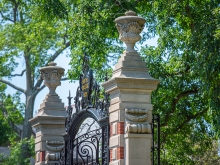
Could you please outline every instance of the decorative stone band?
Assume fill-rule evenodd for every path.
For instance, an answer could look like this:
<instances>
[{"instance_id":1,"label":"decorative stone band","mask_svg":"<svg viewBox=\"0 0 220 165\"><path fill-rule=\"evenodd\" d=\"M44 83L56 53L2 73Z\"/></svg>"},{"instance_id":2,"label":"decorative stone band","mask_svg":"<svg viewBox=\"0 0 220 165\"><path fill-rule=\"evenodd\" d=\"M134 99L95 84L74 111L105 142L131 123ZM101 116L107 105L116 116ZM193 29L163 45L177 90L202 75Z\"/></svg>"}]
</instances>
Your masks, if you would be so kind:
<instances>
[{"instance_id":1,"label":"decorative stone band","mask_svg":"<svg viewBox=\"0 0 220 165\"><path fill-rule=\"evenodd\" d=\"M126 132L129 133L142 133L142 134L146 133L150 134L152 132L151 129L151 125L149 124L133 124L127 123L126 126Z\"/></svg>"}]
</instances>

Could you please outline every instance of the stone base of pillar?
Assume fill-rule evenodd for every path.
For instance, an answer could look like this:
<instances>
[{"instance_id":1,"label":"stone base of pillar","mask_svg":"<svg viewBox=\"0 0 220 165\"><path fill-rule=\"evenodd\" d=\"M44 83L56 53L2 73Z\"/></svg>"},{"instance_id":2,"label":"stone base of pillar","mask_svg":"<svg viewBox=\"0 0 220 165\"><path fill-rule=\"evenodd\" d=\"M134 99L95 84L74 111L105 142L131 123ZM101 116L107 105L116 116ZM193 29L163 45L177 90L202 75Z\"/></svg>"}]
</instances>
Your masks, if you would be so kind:
<instances>
[{"instance_id":1,"label":"stone base of pillar","mask_svg":"<svg viewBox=\"0 0 220 165\"><path fill-rule=\"evenodd\" d=\"M125 164L124 159L120 159L122 160L116 160L109 163L109 165L124 165Z\"/></svg>"},{"instance_id":2,"label":"stone base of pillar","mask_svg":"<svg viewBox=\"0 0 220 165\"><path fill-rule=\"evenodd\" d=\"M45 161L41 161L43 162L38 162L34 164L36 165L45 165Z\"/></svg>"},{"instance_id":3,"label":"stone base of pillar","mask_svg":"<svg viewBox=\"0 0 220 165\"><path fill-rule=\"evenodd\" d=\"M150 155L151 155L152 138L152 134L132 134L128 133L124 135L125 141L125 147L126 145L125 152L125 164L128 165L151 165L151 159Z\"/></svg>"}]
</instances>

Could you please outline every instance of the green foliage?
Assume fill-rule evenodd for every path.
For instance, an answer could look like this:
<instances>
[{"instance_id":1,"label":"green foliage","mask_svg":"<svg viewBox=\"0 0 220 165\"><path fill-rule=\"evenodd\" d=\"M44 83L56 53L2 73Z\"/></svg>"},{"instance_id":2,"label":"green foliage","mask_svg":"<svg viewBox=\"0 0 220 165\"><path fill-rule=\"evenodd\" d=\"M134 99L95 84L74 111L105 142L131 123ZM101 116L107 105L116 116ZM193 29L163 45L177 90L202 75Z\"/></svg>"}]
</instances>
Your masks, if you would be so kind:
<instances>
[{"instance_id":1,"label":"green foliage","mask_svg":"<svg viewBox=\"0 0 220 165\"><path fill-rule=\"evenodd\" d=\"M200 162L193 157L198 157L207 152L212 146L212 141L219 139L219 124L220 114L219 110L220 104L220 82L219 76L220 74L220 40L216 34L219 24L219 13L215 12L219 5L219 1L184 1L178 2L157 0L153 4L152 14L157 18L151 18L151 24L155 25L155 31L159 37L157 47L142 46L142 54L143 58L146 62L151 74L155 78L160 79L160 83L157 90L153 93L152 98L155 113L161 114L161 130L162 160L163 164L197 164Z\"/></svg>"},{"instance_id":2,"label":"green foliage","mask_svg":"<svg viewBox=\"0 0 220 165\"><path fill-rule=\"evenodd\" d=\"M1 13L0 22L1 22L0 29L0 82L4 83L21 92L26 95L26 100L25 107L23 112L24 118L23 126L26 131L23 131L23 137L30 137L31 133L31 128L30 124L28 120L33 117L33 111L34 103L36 96L44 87L42 84L43 81L41 77L40 78L39 68L45 66L50 62L55 60L65 49L69 47L69 41L67 38L67 26L64 21L60 21L54 20L49 21L41 19L38 12L39 7L35 3L31 1L26 1L20 0L16 1L4 0L0 2L0 15ZM6 80L10 80L14 77L19 76L23 76L25 74L26 87L23 89L17 86L11 82ZM22 67L23 64L24 69L21 73L17 73L18 69ZM19 114L14 113L9 116L15 115ZM6 109L10 109L10 107L6 107Z\"/></svg>"},{"instance_id":3,"label":"green foliage","mask_svg":"<svg viewBox=\"0 0 220 165\"><path fill-rule=\"evenodd\" d=\"M47 21L43 21L37 18L36 11L37 13L37 6L32 5L28 3L20 3L17 9L20 17L15 17L14 20L8 21L2 20L3 24L0 28L0 59L0 63L1 71L0 76L6 76L11 77L13 71L17 68L18 64L17 62L19 58L29 57L30 66L32 71L32 75L36 78L40 75L38 70L40 66L45 66L51 57L53 52L58 48L60 48L63 44L63 36L65 35L65 31L63 31L65 28L62 22L58 22L52 21L49 24ZM4 14L8 12L11 12L9 6L12 6L8 3L0 2L1 10L6 12Z\"/></svg>"},{"instance_id":4,"label":"green foliage","mask_svg":"<svg viewBox=\"0 0 220 165\"><path fill-rule=\"evenodd\" d=\"M18 137L17 133L12 129L12 125L18 124L22 124L23 120L23 118L22 114L24 110L24 104L22 103L20 103L20 97L21 93L18 92L12 96L8 95L8 96L5 95L4 90L6 89L6 85L1 83L0 84L0 126L0 145L8 145L10 141L12 141Z\"/></svg>"},{"instance_id":5,"label":"green foliage","mask_svg":"<svg viewBox=\"0 0 220 165\"><path fill-rule=\"evenodd\" d=\"M17 142L18 141L13 142L11 146L10 147L10 153L9 157L4 157L2 161L0 163L2 165L29 165L30 163L30 158L35 156L34 148L35 144L33 136L32 138L28 139L26 139L26 138ZM24 159L21 159L20 154L21 156L21 149L23 145L27 145L26 151L27 155L28 156Z\"/></svg>"}]
</instances>

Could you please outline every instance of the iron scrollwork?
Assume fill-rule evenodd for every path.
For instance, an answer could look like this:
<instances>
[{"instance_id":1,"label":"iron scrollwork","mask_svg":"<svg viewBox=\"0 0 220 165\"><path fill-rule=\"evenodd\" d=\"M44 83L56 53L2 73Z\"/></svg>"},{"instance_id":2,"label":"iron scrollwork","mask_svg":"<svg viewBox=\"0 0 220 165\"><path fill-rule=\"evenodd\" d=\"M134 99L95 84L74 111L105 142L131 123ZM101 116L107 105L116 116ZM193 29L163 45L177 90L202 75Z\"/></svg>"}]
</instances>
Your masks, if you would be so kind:
<instances>
[{"instance_id":1,"label":"iron scrollwork","mask_svg":"<svg viewBox=\"0 0 220 165\"><path fill-rule=\"evenodd\" d=\"M70 92L68 98L67 117L65 123L66 132L64 136L65 144L64 148L60 154L61 156L59 161L60 165L89 165L87 164L96 165L109 165L109 147L108 149L109 141L109 130L108 111L110 104L109 94L104 93L99 84L95 80L93 76L93 71L88 67L89 60L87 56L84 57L82 74L80 76L79 82L79 86L76 92L76 96L74 97L75 111L74 110L71 102L72 98ZM77 137L78 130L84 120L89 117L92 118L100 125L100 129L94 130Z\"/></svg>"},{"instance_id":2,"label":"iron scrollwork","mask_svg":"<svg viewBox=\"0 0 220 165\"><path fill-rule=\"evenodd\" d=\"M100 147L102 143L102 129L96 129L98 130L94 130L82 135L79 137L73 140L73 149L72 147L73 153L73 165L93 164L97 165L101 165L100 161L101 157L102 156L98 154L101 153L101 147Z\"/></svg>"}]
</instances>

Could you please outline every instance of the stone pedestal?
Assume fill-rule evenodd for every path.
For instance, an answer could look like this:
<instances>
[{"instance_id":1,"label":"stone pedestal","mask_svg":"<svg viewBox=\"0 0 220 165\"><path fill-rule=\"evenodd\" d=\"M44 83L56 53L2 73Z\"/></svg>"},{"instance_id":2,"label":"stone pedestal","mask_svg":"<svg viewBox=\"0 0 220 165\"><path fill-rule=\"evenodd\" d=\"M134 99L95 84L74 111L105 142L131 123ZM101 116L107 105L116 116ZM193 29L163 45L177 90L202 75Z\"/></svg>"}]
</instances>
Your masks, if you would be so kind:
<instances>
[{"instance_id":1,"label":"stone pedestal","mask_svg":"<svg viewBox=\"0 0 220 165\"><path fill-rule=\"evenodd\" d=\"M153 107L151 103L151 92L157 88L159 81L151 77L148 72L146 65L133 47L135 43L140 39L139 34L143 28L145 20L143 18L139 17L133 12L129 11L126 16L120 17L115 20L122 41L126 43L127 47L115 67L112 78L103 84L106 92L110 94L111 104L109 109L110 117L110 165L135 165L139 164L144 165L151 165L151 154L152 136L151 132L152 112Z\"/></svg>"},{"instance_id":2,"label":"stone pedestal","mask_svg":"<svg viewBox=\"0 0 220 165\"><path fill-rule=\"evenodd\" d=\"M38 111L37 115L33 118L29 120L29 121L36 130L35 147L36 157L36 161L35 165L46 165L44 164L53 165L58 162L57 161L59 157L60 152L64 146L64 143L62 135L65 131L65 122L66 114L65 110L64 105L59 97L55 92L56 87L60 84L60 79L63 74L64 68L56 67L53 62L50 66L43 68L44 70L42 74L43 78L47 77L47 81L45 83L46 86L52 86L52 91L50 87L50 91L45 98Z\"/></svg>"}]
</instances>

